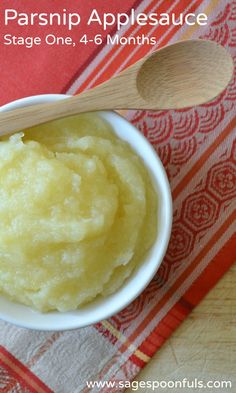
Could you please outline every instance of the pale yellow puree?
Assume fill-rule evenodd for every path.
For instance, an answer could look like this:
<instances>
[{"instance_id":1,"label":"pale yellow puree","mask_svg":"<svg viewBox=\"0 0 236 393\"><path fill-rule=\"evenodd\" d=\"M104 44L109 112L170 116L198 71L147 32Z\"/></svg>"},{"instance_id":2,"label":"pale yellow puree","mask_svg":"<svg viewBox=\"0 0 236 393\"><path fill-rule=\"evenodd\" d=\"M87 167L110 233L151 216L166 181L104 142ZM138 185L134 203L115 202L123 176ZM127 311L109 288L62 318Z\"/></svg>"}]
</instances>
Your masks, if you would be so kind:
<instances>
[{"instance_id":1,"label":"pale yellow puree","mask_svg":"<svg viewBox=\"0 0 236 393\"><path fill-rule=\"evenodd\" d=\"M42 311L56 310L63 311L75 309L100 295L105 296L116 291L139 263L156 238L157 218L157 196L143 163L126 143L117 138L107 123L95 114L87 114L53 122L0 140L0 291L4 296Z\"/></svg>"}]
</instances>

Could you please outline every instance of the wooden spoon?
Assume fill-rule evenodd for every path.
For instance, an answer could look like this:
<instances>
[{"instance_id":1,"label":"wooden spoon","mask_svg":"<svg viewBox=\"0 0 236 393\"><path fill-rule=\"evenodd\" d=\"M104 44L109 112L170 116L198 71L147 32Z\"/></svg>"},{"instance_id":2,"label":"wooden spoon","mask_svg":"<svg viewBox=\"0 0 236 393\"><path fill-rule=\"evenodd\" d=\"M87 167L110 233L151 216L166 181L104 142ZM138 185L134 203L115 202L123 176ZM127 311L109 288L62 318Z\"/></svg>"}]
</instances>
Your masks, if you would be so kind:
<instances>
[{"instance_id":1,"label":"wooden spoon","mask_svg":"<svg viewBox=\"0 0 236 393\"><path fill-rule=\"evenodd\" d=\"M0 135L5 135L56 119L89 111L117 109L152 109L159 110L184 108L205 103L213 99L225 89L231 79L233 71L233 62L229 53L221 46L212 41L200 40L189 40L176 43L161 49L142 59L116 76L104 83L90 90L73 97L53 103L37 105L11 111L0 114Z\"/></svg>"}]
</instances>

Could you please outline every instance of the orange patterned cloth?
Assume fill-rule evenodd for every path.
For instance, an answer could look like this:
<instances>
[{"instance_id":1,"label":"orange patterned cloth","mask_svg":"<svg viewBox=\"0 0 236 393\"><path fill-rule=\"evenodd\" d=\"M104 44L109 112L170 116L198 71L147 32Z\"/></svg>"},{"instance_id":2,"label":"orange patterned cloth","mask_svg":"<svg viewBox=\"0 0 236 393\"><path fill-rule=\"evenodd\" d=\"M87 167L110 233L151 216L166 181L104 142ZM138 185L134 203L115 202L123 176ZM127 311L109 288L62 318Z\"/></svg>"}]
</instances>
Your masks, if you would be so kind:
<instances>
[{"instance_id":1,"label":"orange patterned cloth","mask_svg":"<svg viewBox=\"0 0 236 393\"><path fill-rule=\"evenodd\" d=\"M127 308L108 320L87 328L74 331L50 333L29 331L0 321L0 386L1 392L45 392L65 393L122 391L112 387L88 388L85 381L102 381L132 380L192 310L229 268L236 259L235 239L236 155L236 77L228 88L213 103L185 110L152 112L148 111L130 111L126 115L152 143L165 166L171 185L174 203L174 219L172 235L166 256L156 276L142 295ZM159 1L143 0L129 3L141 12L207 12L209 22L206 27L184 26L167 26L149 27L128 26L119 33L124 36L147 34L158 37L158 47L183 39L194 38L207 38L223 44L236 59L236 0L190 0ZM56 92L65 92L72 94L100 83L134 62L155 48L148 46L105 46L88 54L88 60L72 75L67 73ZM45 91L42 83L42 91L30 89L37 93Z\"/></svg>"}]
</instances>

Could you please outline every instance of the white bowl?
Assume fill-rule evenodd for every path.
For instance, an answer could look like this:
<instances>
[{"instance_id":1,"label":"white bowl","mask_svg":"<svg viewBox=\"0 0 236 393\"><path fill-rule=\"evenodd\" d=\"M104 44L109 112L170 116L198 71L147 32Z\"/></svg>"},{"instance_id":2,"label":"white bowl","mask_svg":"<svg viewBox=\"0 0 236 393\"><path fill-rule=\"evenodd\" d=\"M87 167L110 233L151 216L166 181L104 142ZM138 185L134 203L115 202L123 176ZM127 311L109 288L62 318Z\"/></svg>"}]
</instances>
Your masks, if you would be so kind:
<instances>
[{"instance_id":1,"label":"white bowl","mask_svg":"<svg viewBox=\"0 0 236 393\"><path fill-rule=\"evenodd\" d=\"M170 237L172 221L172 202L170 189L167 177L162 164L155 151L144 136L130 123L115 112L103 111L98 114L105 119L111 124L114 131L120 138L128 142L137 153L143 160L150 173L158 195L158 234L155 242L152 248L141 264L119 290L107 297L98 299L78 310L63 313L57 312L42 313L34 311L29 307L9 301L6 297L0 296L0 318L8 322L27 328L41 330L64 330L73 329L89 325L110 317L124 308L136 298L144 289L149 283L157 271L164 257ZM50 102L64 99L69 96L51 94L53 95L41 95L24 98L10 103L0 108L0 111L6 111L26 106L42 103Z\"/></svg>"}]
</instances>

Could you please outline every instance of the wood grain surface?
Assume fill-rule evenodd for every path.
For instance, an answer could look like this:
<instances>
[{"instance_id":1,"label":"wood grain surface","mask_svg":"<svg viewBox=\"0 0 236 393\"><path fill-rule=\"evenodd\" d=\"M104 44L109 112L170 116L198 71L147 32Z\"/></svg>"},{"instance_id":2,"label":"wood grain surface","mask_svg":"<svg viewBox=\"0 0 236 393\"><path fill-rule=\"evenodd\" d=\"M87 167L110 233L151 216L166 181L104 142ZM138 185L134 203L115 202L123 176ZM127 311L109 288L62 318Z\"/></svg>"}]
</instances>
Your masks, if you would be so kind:
<instances>
[{"instance_id":1,"label":"wood grain surface","mask_svg":"<svg viewBox=\"0 0 236 393\"><path fill-rule=\"evenodd\" d=\"M180 380L186 378L191 381L197 378L206 382L210 380L228 380L232 381L232 388L208 389L201 389L197 390L187 389L158 389L157 391L181 393L186 392L215 392L222 393L229 392L236 393L236 264L231 269L221 280L218 284L205 298L201 303L190 315L171 337L140 374L137 379L139 381L157 380L161 381ZM147 393L152 390L145 388L139 388L138 392ZM125 393L132 393L131 388Z\"/></svg>"},{"instance_id":2,"label":"wood grain surface","mask_svg":"<svg viewBox=\"0 0 236 393\"><path fill-rule=\"evenodd\" d=\"M0 113L0 136L5 135L53 120L89 111L100 110L129 109L179 109L202 104L208 102L217 96L225 89L232 77L234 66L232 57L224 47L210 40L185 40L162 48L143 58L116 76L92 89L85 91L78 95L59 101L34 105L32 100L26 107Z\"/></svg>"}]
</instances>

